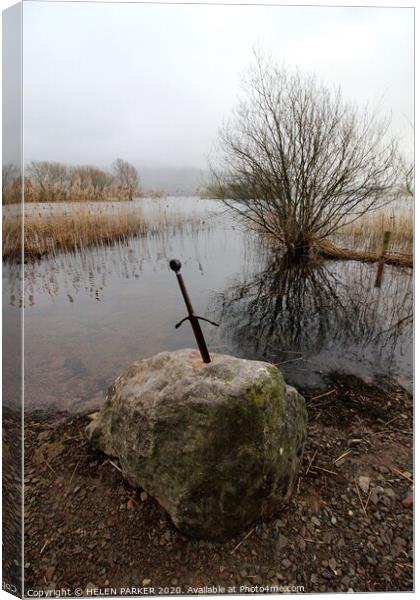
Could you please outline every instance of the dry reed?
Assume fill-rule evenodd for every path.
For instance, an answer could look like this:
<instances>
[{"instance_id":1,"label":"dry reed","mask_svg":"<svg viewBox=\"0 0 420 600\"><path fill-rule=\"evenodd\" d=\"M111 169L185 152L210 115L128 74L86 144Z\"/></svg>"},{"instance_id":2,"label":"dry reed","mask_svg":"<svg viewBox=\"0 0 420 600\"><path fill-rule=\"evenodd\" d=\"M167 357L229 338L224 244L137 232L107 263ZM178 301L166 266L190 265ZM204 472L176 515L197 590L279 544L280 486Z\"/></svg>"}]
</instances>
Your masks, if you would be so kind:
<instances>
[{"instance_id":1,"label":"dry reed","mask_svg":"<svg viewBox=\"0 0 420 600\"><path fill-rule=\"evenodd\" d=\"M391 231L390 251L408 254L412 254L413 250L413 226L414 220L412 204L396 210L389 209L376 212L368 213L359 219L341 229L334 237L333 241L349 248L364 251L377 253L381 246L385 231Z\"/></svg>"},{"instance_id":2,"label":"dry reed","mask_svg":"<svg viewBox=\"0 0 420 600\"><path fill-rule=\"evenodd\" d=\"M162 232L171 227L176 228L192 220L179 214L168 214L163 211L158 211L152 216L146 218L141 208L130 212L119 211L113 212L100 212L88 209L60 213L51 212L46 214L39 214L29 213L25 214L23 231L25 259L34 259L49 255L53 255L60 251L76 251L88 246L99 245L107 245L130 238ZM18 216L7 215L3 216L3 259L19 259L21 255L22 223Z\"/></svg>"}]
</instances>

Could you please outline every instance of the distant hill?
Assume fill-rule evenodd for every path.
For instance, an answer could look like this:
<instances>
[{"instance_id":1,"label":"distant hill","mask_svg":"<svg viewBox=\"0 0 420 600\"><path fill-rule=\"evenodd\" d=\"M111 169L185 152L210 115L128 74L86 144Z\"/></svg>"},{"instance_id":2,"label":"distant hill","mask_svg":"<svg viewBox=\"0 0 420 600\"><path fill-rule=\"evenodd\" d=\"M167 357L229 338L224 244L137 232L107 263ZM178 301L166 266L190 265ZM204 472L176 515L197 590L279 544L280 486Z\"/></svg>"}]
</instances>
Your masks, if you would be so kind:
<instances>
[{"instance_id":1,"label":"distant hill","mask_svg":"<svg viewBox=\"0 0 420 600\"><path fill-rule=\"evenodd\" d=\"M149 168L140 166L138 169L140 176L141 186L144 191L152 190L164 192L169 195L180 196L189 196L198 195L208 186L209 175L208 171L195 168Z\"/></svg>"}]
</instances>

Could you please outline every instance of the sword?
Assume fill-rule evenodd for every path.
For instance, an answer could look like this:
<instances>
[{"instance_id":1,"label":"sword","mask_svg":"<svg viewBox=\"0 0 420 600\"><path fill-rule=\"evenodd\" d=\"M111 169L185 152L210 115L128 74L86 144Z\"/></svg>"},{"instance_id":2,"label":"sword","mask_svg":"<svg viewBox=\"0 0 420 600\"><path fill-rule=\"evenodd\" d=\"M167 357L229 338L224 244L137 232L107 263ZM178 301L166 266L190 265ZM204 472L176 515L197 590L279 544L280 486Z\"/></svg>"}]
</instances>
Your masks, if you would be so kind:
<instances>
[{"instance_id":1,"label":"sword","mask_svg":"<svg viewBox=\"0 0 420 600\"><path fill-rule=\"evenodd\" d=\"M175 328L179 328L186 319L190 321L197 343L200 352L204 363L210 363L211 361L205 340L200 325L199 320L205 321L215 326L219 326L219 324L202 317L195 315L183 278L180 272L181 268L181 262L177 259L172 259L169 263L170 268L175 272L182 295L187 309L188 315L175 325Z\"/></svg>"}]
</instances>

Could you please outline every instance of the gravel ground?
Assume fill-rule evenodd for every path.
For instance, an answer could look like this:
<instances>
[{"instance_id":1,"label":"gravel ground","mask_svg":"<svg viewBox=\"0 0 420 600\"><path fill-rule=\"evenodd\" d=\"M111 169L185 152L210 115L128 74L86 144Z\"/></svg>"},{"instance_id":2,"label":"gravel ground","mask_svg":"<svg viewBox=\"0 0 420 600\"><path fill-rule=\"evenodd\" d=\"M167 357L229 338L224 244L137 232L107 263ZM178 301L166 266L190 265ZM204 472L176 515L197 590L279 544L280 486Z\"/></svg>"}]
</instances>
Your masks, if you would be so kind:
<instances>
[{"instance_id":1,"label":"gravel ground","mask_svg":"<svg viewBox=\"0 0 420 600\"><path fill-rule=\"evenodd\" d=\"M25 590L90 590L91 595L202 593L207 592L230 593L278 592L289 586L303 586L304 592L354 591L355 592L413 590L412 471L412 396L391 380L383 379L366 383L353 376L330 376L322 388L303 392L309 410L309 434L296 491L290 503L275 519L259 522L249 531L224 543L211 543L187 538L177 531L162 508L141 489L132 489L123 479L118 465L90 448L83 435L89 416L38 412L26 415L25 530Z\"/></svg>"}]
</instances>

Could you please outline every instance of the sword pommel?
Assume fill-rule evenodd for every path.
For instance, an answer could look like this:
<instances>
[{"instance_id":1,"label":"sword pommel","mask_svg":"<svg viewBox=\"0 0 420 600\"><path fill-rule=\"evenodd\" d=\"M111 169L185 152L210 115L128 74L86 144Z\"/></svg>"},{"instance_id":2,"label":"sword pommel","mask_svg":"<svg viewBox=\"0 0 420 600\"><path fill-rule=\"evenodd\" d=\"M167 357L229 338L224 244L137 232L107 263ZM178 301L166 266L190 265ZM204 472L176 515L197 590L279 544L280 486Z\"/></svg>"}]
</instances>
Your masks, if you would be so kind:
<instances>
[{"instance_id":1,"label":"sword pommel","mask_svg":"<svg viewBox=\"0 0 420 600\"><path fill-rule=\"evenodd\" d=\"M181 270L181 266L182 266L181 262L177 259L172 259L171 261L170 259L169 265L171 269L172 270L177 273L178 272Z\"/></svg>"}]
</instances>

